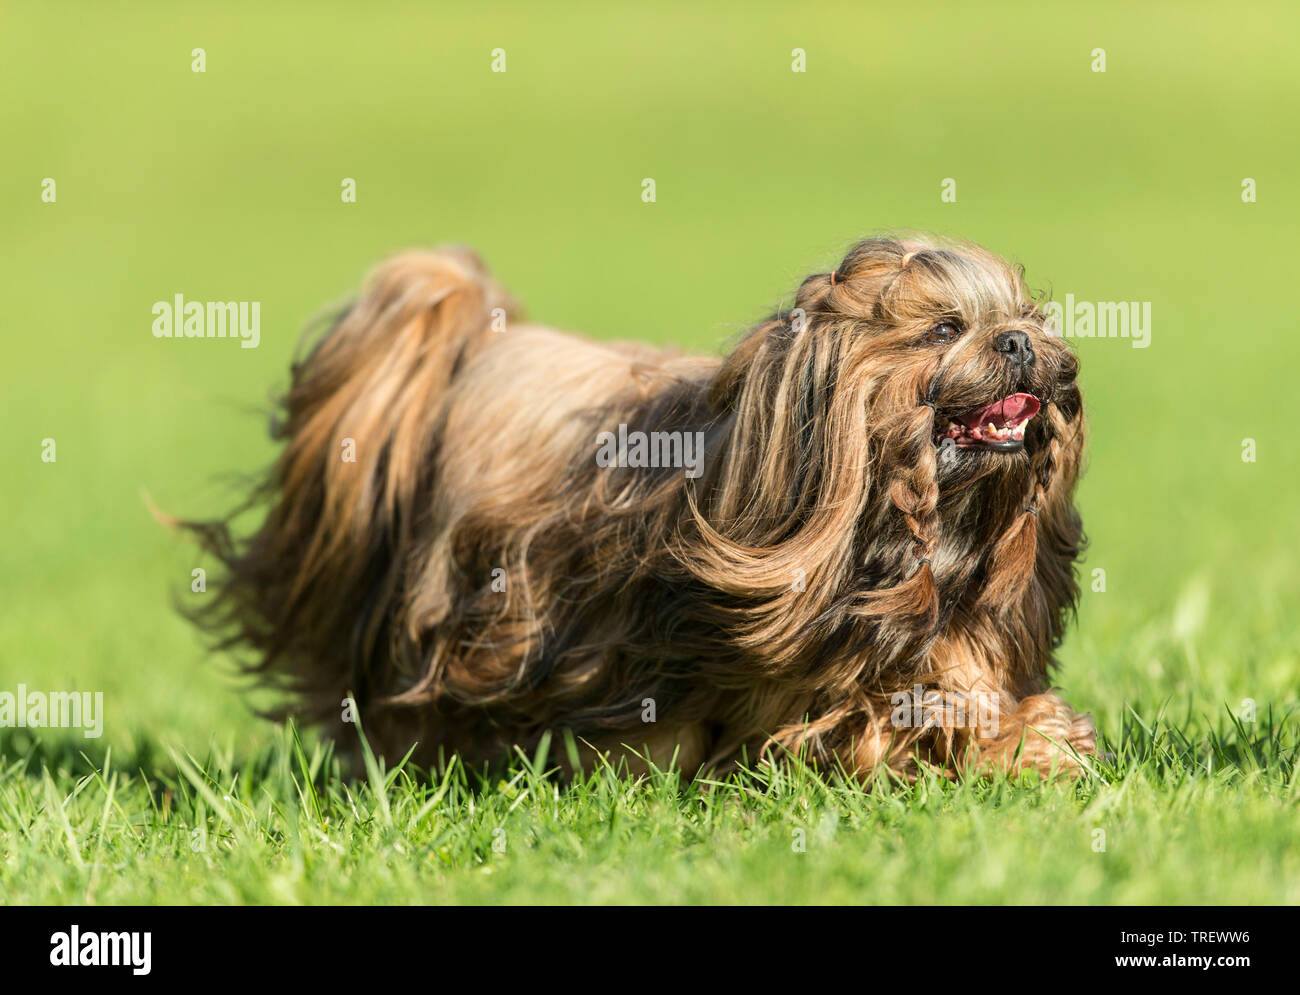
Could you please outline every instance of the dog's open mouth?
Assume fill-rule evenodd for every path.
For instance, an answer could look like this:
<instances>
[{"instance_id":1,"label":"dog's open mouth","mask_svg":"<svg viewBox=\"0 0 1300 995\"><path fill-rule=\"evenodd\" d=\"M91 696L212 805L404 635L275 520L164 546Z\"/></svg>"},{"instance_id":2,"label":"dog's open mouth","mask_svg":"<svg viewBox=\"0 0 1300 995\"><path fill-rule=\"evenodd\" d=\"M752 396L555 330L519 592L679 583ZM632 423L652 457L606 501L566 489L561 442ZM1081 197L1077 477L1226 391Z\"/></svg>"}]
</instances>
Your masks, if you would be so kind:
<instances>
[{"instance_id":1,"label":"dog's open mouth","mask_svg":"<svg viewBox=\"0 0 1300 995\"><path fill-rule=\"evenodd\" d=\"M1026 425L1041 407L1040 402L1034 395L1026 393L1013 393L989 404L949 418L947 427L936 432L935 438L936 444L943 444L944 440L951 439L956 446L964 448L980 448L1007 451L1023 448Z\"/></svg>"}]
</instances>

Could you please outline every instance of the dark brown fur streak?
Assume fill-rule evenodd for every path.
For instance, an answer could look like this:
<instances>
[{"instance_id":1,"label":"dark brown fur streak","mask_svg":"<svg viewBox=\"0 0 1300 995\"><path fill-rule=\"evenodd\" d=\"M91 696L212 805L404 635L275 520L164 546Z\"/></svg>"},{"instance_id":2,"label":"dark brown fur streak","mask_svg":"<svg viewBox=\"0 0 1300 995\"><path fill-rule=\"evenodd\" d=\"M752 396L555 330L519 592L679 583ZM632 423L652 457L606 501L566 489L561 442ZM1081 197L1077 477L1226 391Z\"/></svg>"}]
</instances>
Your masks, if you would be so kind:
<instances>
[{"instance_id":1,"label":"dark brown fur streak","mask_svg":"<svg viewBox=\"0 0 1300 995\"><path fill-rule=\"evenodd\" d=\"M293 368L280 434L284 448L252 502L267 508L260 529L236 540L226 521L188 524L227 569L216 597L197 617L269 684L289 691L286 707L355 750L357 730L342 720L344 698L354 694L368 739L383 754L431 763L456 751L471 765L496 762L568 729L589 756L628 749L691 772L796 750L866 778L886 766L907 776L927 765L947 773L994 767L1074 768L1093 747L1093 727L1049 689L1049 669L1078 591L1072 569L1081 547L1081 522L1071 502L1085 436L1076 360L1025 291L1021 272L976 245L913 236L860 241L833 271L805 279L792 306L757 325L721 360L589 340L526 322L474 255L461 249L404 253L375 269L356 303ZM1016 451L940 448L934 436L953 417L1019 391L1042 401ZM626 431L703 433L703 463L696 477L677 467L600 467L597 435ZM896 695L920 687L929 702L994 702L997 730L968 718L916 725L894 719ZM1032 348L1012 358L993 343L1006 330L1023 332Z\"/></svg>"}]
</instances>

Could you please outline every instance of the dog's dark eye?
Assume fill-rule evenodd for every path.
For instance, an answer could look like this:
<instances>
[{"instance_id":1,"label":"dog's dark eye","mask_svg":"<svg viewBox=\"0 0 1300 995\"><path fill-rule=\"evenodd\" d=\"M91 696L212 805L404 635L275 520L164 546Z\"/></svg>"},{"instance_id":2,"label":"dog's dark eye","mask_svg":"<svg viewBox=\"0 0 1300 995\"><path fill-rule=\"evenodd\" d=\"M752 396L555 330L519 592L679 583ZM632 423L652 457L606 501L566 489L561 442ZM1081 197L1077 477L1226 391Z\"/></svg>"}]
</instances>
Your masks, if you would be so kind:
<instances>
[{"instance_id":1,"label":"dog's dark eye","mask_svg":"<svg viewBox=\"0 0 1300 995\"><path fill-rule=\"evenodd\" d=\"M960 333L956 326L950 323L941 323L928 330L925 336L926 341L936 343L945 343L953 341L958 337Z\"/></svg>"}]
</instances>

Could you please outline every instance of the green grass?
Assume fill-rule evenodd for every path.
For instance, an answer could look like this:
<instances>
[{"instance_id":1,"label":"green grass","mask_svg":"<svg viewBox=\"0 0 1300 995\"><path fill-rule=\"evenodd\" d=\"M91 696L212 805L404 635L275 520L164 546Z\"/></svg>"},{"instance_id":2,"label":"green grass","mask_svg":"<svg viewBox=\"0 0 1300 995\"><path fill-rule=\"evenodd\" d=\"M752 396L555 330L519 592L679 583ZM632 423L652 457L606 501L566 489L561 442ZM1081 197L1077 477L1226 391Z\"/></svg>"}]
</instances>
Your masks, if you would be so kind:
<instances>
[{"instance_id":1,"label":"green grass","mask_svg":"<svg viewBox=\"0 0 1300 995\"><path fill-rule=\"evenodd\" d=\"M105 736L0 729L0 894L6 902L1295 902L1300 899L1295 762L1300 701L1300 505L1290 397L1300 352L1292 299L1300 133L1288 126L1300 73L1291 54L1300 11L1288 4L854 5L685 4L466 7L235 3L215 7L146 3L7 4L0 32L0 210L5 294L0 569L0 687L104 692ZM1079 339L1091 447L1079 501L1091 543L1082 571L1084 594L1058 679L1071 703L1094 714L1113 760L1079 783L981 782L858 789L796 766L714 786L684 786L667 773L637 785L604 771L565 791L524 763L501 785L454 768L446 780L409 771L346 782L308 731L300 758L290 732L255 719L230 660L212 657L172 608L204 558L149 518L140 489L169 511L199 517L230 506L245 475L271 456L259 407L284 377L299 331L319 309L352 293L368 265L401 246L457 241L475 245L536 319L596 334L716 350L864 232L898 225L971 238L1026 264L1031 285L1084 299L1152 302L1152 346ZM262 346L153 339L150 305L174 295L262 301ZM358 179L358 203L340 203L342 177ZM488 71L494 47L508 50L508 73ZM207 48L208 72L190 72L192 48ZM792 48L807 49L808 72L790 72ZM957 179L957 203L939 201L943 178ZM42 178L57 180L58 201L41 203ZM657 203L640 202L645 176L657 179ZM1244 177L1258 181L1258 202L1241 202ZM1095 47L1107 49L1107 72L1089 70ZM57 440L57 463L40 461L44 438ZM1243 439L1256 441L1257 462L1241 461Z\"/></svg>"},{"instance_id":2,"label":"green grass","mask_svg":"<svg viewBox=\"0 0 1300 995\"><path fill-rule=\"evenodd\" d=\"M687 782L670 770L633 781L604 766L564 788L546 776L546 752L520 758L510 776L487 782L454 762L439 776L369 762L365 779L343 780L329 748L306 750L292 729L282 731L271 746L239 761L231 746L196 758L177 751L146 756L142 772L117 759L33 754L6 771L12 782L0 795L0 809L11 828L4 884L24 901L235 903L723 903L1148 902L1207 903L1294 902L1300 898L1300 854L1294 842L1296 725L1268 717L1251 730L1229 721L1176 723L1133 716L1123 723L1121 753L1081 783L1024 776L953 784L930 776L910 786L878 782L870 791L792 760L724 780Z\"/></svg>"}]
</instances>

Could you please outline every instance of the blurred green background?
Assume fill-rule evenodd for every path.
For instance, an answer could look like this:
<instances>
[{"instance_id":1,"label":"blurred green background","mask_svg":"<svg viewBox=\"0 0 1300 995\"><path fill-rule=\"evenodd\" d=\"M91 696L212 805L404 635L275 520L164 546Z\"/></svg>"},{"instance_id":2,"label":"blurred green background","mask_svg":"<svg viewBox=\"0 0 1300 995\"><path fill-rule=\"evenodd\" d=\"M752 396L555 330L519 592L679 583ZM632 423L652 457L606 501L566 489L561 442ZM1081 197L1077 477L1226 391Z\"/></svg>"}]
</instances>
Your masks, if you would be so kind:
<instances>
[{"instance_id":1,"label":"blurred green background","mask_svg":"<svg viewBox=\"0 0 1300 995\"><path fill-rule=\"evenodd\" d=\"M325 306L348 297L372 263L401 247L456 241L474 245L537 320L590 333L717 350L865 232L907 226L973 239L1026 265L1031 285L1084 300L1152 302L1152 345L1078 340L1092 441L1080 501L1091 540L1080 619L1065 648L1061 685L1113 735L1126 705L1219 716L1247 697L1284 711L1298 700L1297 453L1288 419L1299 349L1294 320L1299 10L1288 4L722 4L566 5L259 3L6 4L0 18L0 218L4 310L3 553L0 557L0 687L104 690L107 743L127 749L161 737L201 750L213 735L251 750L272 733L250 714L228 661L212 658L171 607L204 559L145 512L142 487L167 511L190 516L220 512L241 492L230 476L254 471L272 456L261 410L285 377L301 328ZM153 338L151 305L180 292L188 299L262 301L262 346ZM341 202L342 178L356 178L358 203ZM657 203L641 202L642 178L656 179ZM956 179L957 202L941 203L940 182ZM57 440L57 463L40 461L44 438ZM41 203L43 178L57 181L57 202ZM1242 203L1245 177L1258 182L1258 203ZM206 49L206 73L191 72L192 49ZM491 72L492 49L506 49L506 73ZM806 73L792 72L792 49L806 50ZM1106 570L1106 591L1089 590L1094 568ZM1242 462L1244 438L1256 440L1257 462ZM1094 48L1106 50L1106 72L1092 72Z\"/></svg>"}]
</instances>

